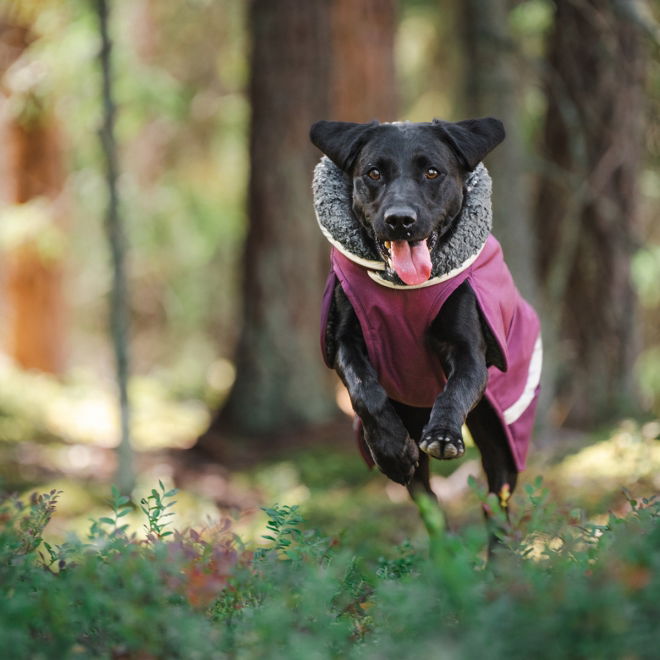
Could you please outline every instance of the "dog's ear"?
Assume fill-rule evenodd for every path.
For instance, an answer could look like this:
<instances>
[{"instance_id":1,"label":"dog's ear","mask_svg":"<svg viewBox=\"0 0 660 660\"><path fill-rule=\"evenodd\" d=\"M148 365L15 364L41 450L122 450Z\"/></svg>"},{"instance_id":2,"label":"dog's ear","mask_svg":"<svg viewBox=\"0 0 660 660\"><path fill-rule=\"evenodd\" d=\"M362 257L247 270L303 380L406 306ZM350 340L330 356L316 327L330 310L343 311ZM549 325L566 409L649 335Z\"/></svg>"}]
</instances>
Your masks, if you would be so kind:
<instances>
[{"instance_id":1,"label":"dog's ear","mask_svg":"<svg viewBox=\"0 0 660 660\"><path fill-rule=\"evenodd\" d=\"M488 153L504 140L505 136L504 126L500 120L490 117L475 119L470 119L453 123L434 119L432 126L439 136L452 150L466 169L472 171L483 159Z\"/></svg>"},{"instance_id":2,"label":"dog's ear","mask_svg":"<svg viewBox=\"0 0 660 660\"><path fill-rule=\"evenodd\" d=\"M313 144L325 154L341 169L347 173L351 172L358 154L375 127L379 125L377 121L366 124L322 120L313 124L310 130L310 138Z\"/></svg>"}]
</instances>

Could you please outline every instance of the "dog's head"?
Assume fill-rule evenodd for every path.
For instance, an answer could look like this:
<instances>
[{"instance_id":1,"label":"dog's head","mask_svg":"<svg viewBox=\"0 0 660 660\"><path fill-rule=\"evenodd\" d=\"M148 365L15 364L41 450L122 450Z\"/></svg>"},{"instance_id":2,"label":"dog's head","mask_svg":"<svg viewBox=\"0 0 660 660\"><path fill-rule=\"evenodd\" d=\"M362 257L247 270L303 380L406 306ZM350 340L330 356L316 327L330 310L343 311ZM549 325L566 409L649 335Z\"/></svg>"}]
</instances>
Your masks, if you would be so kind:
<instances>
[{"instance_id":1,"label":"dog's head","mask_svg":"<svg viewBox=\"0 0 660 660\"><path fill-rule=\"evenodd\" d=\"M462 207L465 178L493 148L504 139L503 125L498 119L482 118L453 123L437 120L430 123L361 124L320 120L311 127L310 137L313 143L353 180L353 211L374 241L381 256L390 263L402 281L410 285L422 283L429 279L432 267L431 252L451 227Z\"/></svg>"}]
</instances>

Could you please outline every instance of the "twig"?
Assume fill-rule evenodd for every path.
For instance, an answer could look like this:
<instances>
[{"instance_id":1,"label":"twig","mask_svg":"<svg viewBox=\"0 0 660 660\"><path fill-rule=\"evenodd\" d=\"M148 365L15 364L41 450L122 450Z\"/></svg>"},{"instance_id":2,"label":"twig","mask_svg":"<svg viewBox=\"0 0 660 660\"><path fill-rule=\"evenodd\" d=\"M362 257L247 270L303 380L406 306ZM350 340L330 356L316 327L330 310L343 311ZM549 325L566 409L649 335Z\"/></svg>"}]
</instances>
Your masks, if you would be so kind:
<instances>
[{"instance_id":1,"label":"twig","mask_svg":"<svg viewBox=\"0 0 660 660\"><path fill-rule=\"evenodd\" d=\"M128 294L125 271L125 240L119 210L119 202L117 188L117 175L118 169L114 129L116 108L112 96L111 63L112 46L108 31L108 7L107 0L96 0L96 10L99 22L101 45L99 56L102 75L103 124L99 132L105 160L106 174L106 182L109 196L105 219L105 226L111 253L113 272L113 284L111 296L110 319L110 330L114 348L119 399L121 440L118 451L117 483L122 493L129 493L134 484L133 463L133 455L130 438L130 410L127 391L129 367L128 332Z\"/></svg>"}]
</instances>

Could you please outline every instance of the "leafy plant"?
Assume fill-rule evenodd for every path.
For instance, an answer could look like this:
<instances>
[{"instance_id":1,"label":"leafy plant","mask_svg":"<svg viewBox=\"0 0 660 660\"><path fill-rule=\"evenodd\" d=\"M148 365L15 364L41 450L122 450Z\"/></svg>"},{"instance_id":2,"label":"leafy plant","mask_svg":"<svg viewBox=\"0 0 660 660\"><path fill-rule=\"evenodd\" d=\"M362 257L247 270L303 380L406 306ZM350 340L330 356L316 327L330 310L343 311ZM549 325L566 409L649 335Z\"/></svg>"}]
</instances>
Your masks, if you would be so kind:
<instances>
[{"instance_id":1,"label":"leafy plant","mask_svg":"<svg viewBox=\"0 0 660 660\"><path fill-rule=\"evenodd\" d=\"M303 519L299 512L299 506L282 506L276 505L271 508L264 508L263 510L269 517L266 527L271 533L262 537L274 543L272 549L284 554L287 559L293 559L296 555L291 552L293 544L301 539L302 535L302 530L300 529Z\"/></svg>"},{"instance_id":2,"label":"leafy plant","mask_svg":"<svg viewBox=\"0 0 660 660\"><path fill-rule=\"evenodd\" d=\"M177 490L173 489L166 491L162 481L159 481L160 492L153 488L149 496L140 500L140 508L147 517L147 524L145 524L145 529L148 535L155 535L155 537L161 539L171 535L173 531L162 531L171 522L164 520L175 513L167 510L176 505L176 501L170 499L176 494Z\"/></svg>"},{"instance_id":3,"label":"leafy plant","mask_svg":"<svg viewBox=\"0 0 660 660\"><path fill-rule=\"evenodd\" d=\"M20 533L15 537L15 552L19 555L25 555L37 549L42 542L42 534L43 530L50 520L55 510L58 499L62 492L54 489L47 493L40 494L31 493L27 508L19 498L10 498L9 503L4 503L0 511L0 518L19 526Z\"/></svg>"},{"instance_id":4,"label":"leafy plant","mask_svg":"<svg viewBox=\"0 0 660 660\"><path fill-rule=\"evenodd\" d=\"M297 507L278 505L265 509L269 517L264 546L251 553L231 530L229 521L204 530L166 530L173 494L160 483L140 507L146 519L147 539L139 540L124 521L131 504L114 489L112 493L112 514L91 522L88 544L72 539L61 546L40 545L44 527L52 515L59 492L31 496L25 504L13 497L0 504L0 634L7 657L111 657L372 658L426 657L491 658L553 657L652 658L658 643L657 623L660 586L660 502L655 498L628 498L630 512L594 524L577 511L565 512L554 506L540 480L524 490L515 510L506 516L506 498L493 497L477 487L483 503L500 526L501 549L487 566L481 557L484 541L482 526L450 533L444 527L428 526L434 536L429 553L406 541L372 564L318 531L307 529Z\"/></svg>"},{"instance_id":5,"label":"leafy plant","mask_svg":"<svg viewBox=\"0 0 660 660\"><path fill-rule=\"evenodd\" d=\"M96 540L121 536L125 536L128 529L129 525L125 523L120 525L120 519L125 517L133 511L129 498L121 494L116 486L112 485L111 490L112 498L110 502L112 510L112 517L105 516L92 520L89 533L90 540Z\"/></svg>"}]
</instances>

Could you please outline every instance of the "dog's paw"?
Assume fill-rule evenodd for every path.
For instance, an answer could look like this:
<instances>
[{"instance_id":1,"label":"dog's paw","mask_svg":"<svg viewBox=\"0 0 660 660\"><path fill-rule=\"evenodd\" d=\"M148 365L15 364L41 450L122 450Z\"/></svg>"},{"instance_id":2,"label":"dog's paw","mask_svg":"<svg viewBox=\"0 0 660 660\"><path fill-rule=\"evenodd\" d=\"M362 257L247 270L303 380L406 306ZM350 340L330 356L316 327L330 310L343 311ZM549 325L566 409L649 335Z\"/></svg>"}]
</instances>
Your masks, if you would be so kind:
<instances>
[{"instance_id":1,"label":"dog's paw","mask_svg":"<svg viewBox=\"0 0 660 660\"><path fill-rule=\"evenodd\" d=\"M443 428L425 429L422 435L422 439L418 448L434 458L447 460L462 457L465 452L465 446L460 432L458 433Z\"/></svg>"},{"instance_id":2,"label":"dog's paw","mask_svg":"<svg viewBox=\"0 0 660 660\"><path fill-rule=\"evenodd\" d=\"M386 441L382 436L376 441L367 435L367 443L377 467L390 479L403 485L408 484L412 478L419 461L419 450L417 444L405 433L402 440L389 437Z\"/></svg>"},{"instance_id":3,"label":"dog's paw","mask_svg":"<svg viewBox=\"0 0 660 660\"><path fill-rule=\"evenodd\" d=\"M419 451L416 443L408 435L402 447L397 451L378 452L377 464L380 470L389 478L394 481L403 485L407 485L411 480L419 461Z\"/></svg>"}]
</instances>

